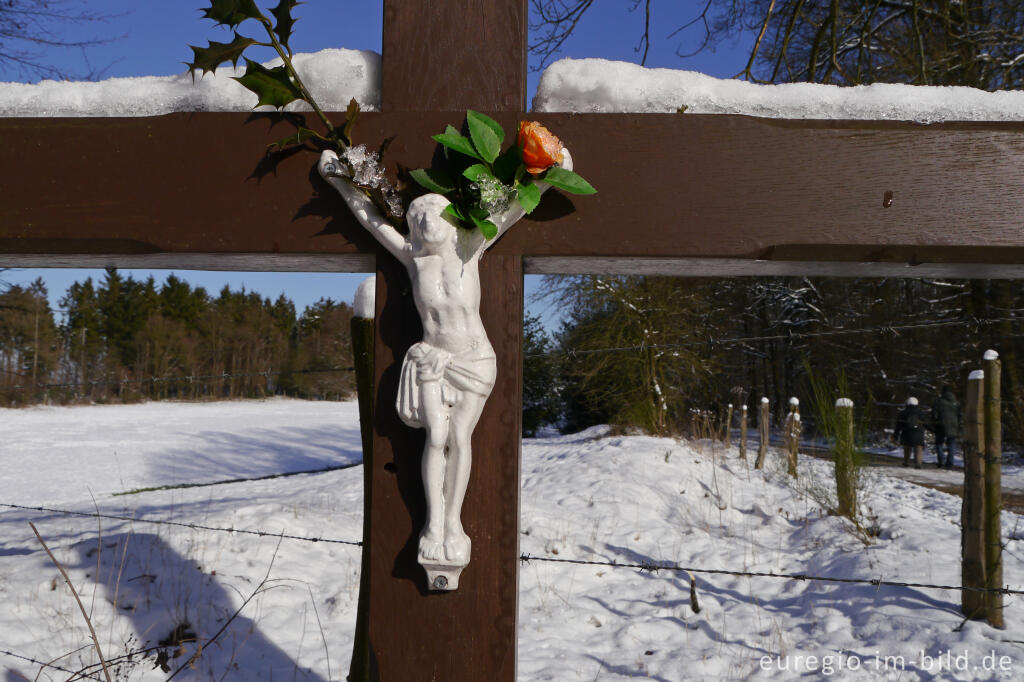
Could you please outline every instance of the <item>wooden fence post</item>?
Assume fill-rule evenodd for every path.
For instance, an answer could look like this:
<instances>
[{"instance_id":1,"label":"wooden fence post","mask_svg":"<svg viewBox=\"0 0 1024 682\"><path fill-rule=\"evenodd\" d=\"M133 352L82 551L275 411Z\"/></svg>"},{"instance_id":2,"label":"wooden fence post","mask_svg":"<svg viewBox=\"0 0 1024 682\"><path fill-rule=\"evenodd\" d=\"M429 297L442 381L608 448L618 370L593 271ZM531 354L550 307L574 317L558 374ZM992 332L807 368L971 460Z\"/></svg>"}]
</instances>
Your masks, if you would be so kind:
<instances>
[{"instance_id":1,"label":"wooden fence post","mask_svg":"<svg viewBox=\"0 0 1024 682\"><path fill-rule=\"evenodd\" d=\"M741 405L740 428L739 455L743 461L746 461L747 435L748 415L748 408L746 404Z\"/></svg>"},{"instance_id":2,"label":"wooden fence post","mask_svg":"<svg viewBox=\"0 0 1024 682\"><path fill-rule=\"evenodd\" d=\"M799 439L801 434L802 428L799 411L799 400L795 397L791 397L789 401L789 413L786 418L784 435L787 453L788 474L795 478L798 476L797 467L797 459L799 444Z\"/></svg>"},{"instance_id":3,"label":"wooden fence post","mask_svg":"<svg viewBox=\"0 0 1024 682\"><path fill-rule=\"evenodd\" d=\"M983 359L984 378L985 478L984 490L985 506L985 550L986 588L997 589L1002 588L1002 543L1000 517L1002 508L1001 491L1001 433L1000 360L995 350L987 350ZM986 592L987 621L991 626L999 628L1004 628L1003 607L1003 595L997 592Z\"/></svg>"},{"instance_id":4,"label":"wooden fence post","mask_svg":"<svg viewBox=\"0 0 1024 682\"><path fill-rule=\"evenodd\" d=\"M755 461L755 469L760 469L763 467L765 458L767 452L769 435L769 423L770 419L769 412L769 399L766 397L762 397L758 424L760 440L757 458Z\"/></svg>"},{"instance_id":5,"label":"wooden fence post","mask_svg":"<svg viewBox=\"0 0 1024 682\"><path fill-rule=\"evenodd\" d=\"M838 513L852 520L856 518L857 509L856 480L856 472L854 460L854 450L855 446L854 435L853 408L855 403L850 399L844 397L837 400L835 404L835 432L836 436L834 459L834 466L837 491Z\"/></svg>"},{"instance_id":6,"label":"wooden fence post","mask_svg":"<svg viewBox=\"0 0 1024 682\"><path fill-rule=\"evenodd\" d=\"M961 518L962 536L961 540L962 558L962 586L966 588L983 588L986 584L984 531L985 527L984 464L982 454L985 450L984 421L984 371L976 370L969 374L965 399L962 442L962 453L965 469ZM986 619L986 594L971 589L961 590L962 613L970 619Z\"/></svg>"},{"instance_id":7,"label":"wooden fence post","mask_svg":"<svg viewBox=\"0 0 1024 682\"><path fill-rule=\"evenodd\" d=\"M731 428L733 409L732 402L727 405L726 417L724 425L724 435L723 440L725 448L728 449L731 445Z\"/></svg>"}]
</instances>

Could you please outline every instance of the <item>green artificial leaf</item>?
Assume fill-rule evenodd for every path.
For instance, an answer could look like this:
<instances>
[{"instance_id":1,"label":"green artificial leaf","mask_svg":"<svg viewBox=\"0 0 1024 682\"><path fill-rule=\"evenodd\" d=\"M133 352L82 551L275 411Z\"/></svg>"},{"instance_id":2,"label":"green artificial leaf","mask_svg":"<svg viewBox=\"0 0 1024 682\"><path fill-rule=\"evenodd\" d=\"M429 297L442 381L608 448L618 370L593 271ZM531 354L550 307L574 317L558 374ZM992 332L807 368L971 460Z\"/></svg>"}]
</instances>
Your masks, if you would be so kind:
<instances>
[{"instance_id":1,"label":"green artificial leaf","mask_svg":"<svg viewBox=\"0 0 1024 682\"><path fill-rule=\"evenodd\" d=\"M521 151L517 145L513 144L500 155L493 163L493 174L503 183L507 185L511 185L515 179L516 171L521 165Z\"/></svg>"},{"instance_id":2,"label":"green artificial leaf","mask_svg":"<svg viewBox=\"0 0 1024 682\"><path fill-rule=\"evenodd\" d=\"M526 184L516 183L517 195L517 200L527 214L532 213L539 203L541 198L540 188L531 182Z\"/></svg>"},{"instance_id":3,"label":"green artificial leaf","mask_svg":"<svg viewBox=\"0 0 1024 682\"><path fill-rule=\"evenodd\" d=\"M342 134L348 144L351 145L352 139L351 133L360 114L360 106L355 98L351 98L346 111L345 117L346 121L343 130ZM384 153L381 150L381 155Z\"/></svg>"},{"instance_id":4,"label":"green artificial leaf","mask_svg":"<svg viewBox=\"0 0 1024 682\"><path fill-rule=\"evenodd\" d=\"M476 182L480 177L485 176L494 177L491 171L485 164L475 164L470 166L463 171L463 176L470 180L472 182Z\"/></svg>"},{"instance_id":5,"label":"green artificial leaf","mask_svg":"<svg viewBox=\"0 0 1024 682\"><path fill-rule=\"evenodd\" d=\"M209 8L204 10L204 18L208 18L214 21L219 25L227 25L231 30L247 19L259 19L263 17L253 0L212 0Z\"/></svg>"},{"instance_id":6,"label":"green artificial leaf","mask_svg":"<svg viewBox=\"0 0 1024 682\"><path fill-rule=\"evenodd\" d=\"M456 204L450 203L444 210L442 213L450 216L454 218L459 222L464 222L467 220L460 210Z\"/></svg>"},{"instance_id":7,"label":"green artificial leaf","mask_svg":"<svg viewBox=\"0 0 1024 682\"><path fill-rule=\"evenodd\" d=\"M488 219L479 217L475 213L470 216L473 223L481 232L485 238L489 240L494 238L497 234L498 230L496 225Z\"/></svg>"},{"instance_id":8,"label":"green artificial leaf","mask_svg":"<svg viewBox=\"0 0 1024 682\"><path fill-rule=\"evenodd\" d=\"M313 130L299 126L295 134L288 136L268 145L268 148L276 147L278 150L282 150L289 146L300 145L311 139L315 139L326 140L323 136Z\"/></svg>"},{"instance_id":9,"label":"green artificial leaf","mask_svg":"<svg viewBox=\"0 0 1024 682\"><path fill-rule=\"evenodd\" d=\"M432 192L444 195L455 191L455 183L444 171L433 169L417 169L409 171L409 175L419 184L423 187Z\"/></svg>"},{"instance_id":10,"label":"green artificial leaf","mask_svg":"<svg viewBox=\"0 0 1024 682\"><path fill-rule=\"evenodd\" d=\"M246 58L246 72L244 76L233 78L258 96L258 102L256 106L268 105L281 108L294 101L303 99L302 95L291 79L284 65L269 69L256 62Z\"/></svg>"},{"instance_id":11,"label":"green artificial leaf","mask_svg":"<svg viewBox=\"0 0 1024 682\"><path fill-rule=\"evenodd\" d=\"M287 48L294 24L295 20L291 15L291 10L301 3L297 0L280 0L279 4L270 11L276 21L274 29L280 43Z\"/></svg>"},{"instance_id":12,"label":"green artificial leaf","mask_svg":"<svg viewBox=\"0 0 1024 682\"><path fill-rule=\"evenodd\" d=\"M472 142L467 138L462 135L452 126L448 125L444 133L432 136L435 141L450 149L481 161L485 161L477 152Z\"/></svg>"},{"instance_id":13,"label":"green artificial leaf","mask_svg":"<svg viewBox=\"0 0 1024 682\"><path fill-rule=\"evenodd\" d=\"M689 106L685 104L678 106L677 113L682 114L686 112L688 110Z\"/></svg>"},{"instance_id":14,"label":"green artificial leaf","mask_svg":"<svg viewBox=\"0 0 1024 682\"><path fill-rule=\"evenodd\" d=\"M496 122L483 114L470 110L467 114L467 122L473 144L481 157L488 163L493 163L501 151L501 144L504 138L504 133Z\"/></svg>"},{"instance_id":15,"label":"green artificial leaf","mask_svg":"<svg viewBox=\"0 0 1024 682\"><path fill-rule=\"evenodd\" d=\"M188 64L190 74L194 77L195 70L201 70L203 76L208 72L215 73L216 67L228 61L235 67L245 49L257 42L253 39L241 36L236 32L232 43L221 43L210 40L207 48L203 48L195 46L189 46L194 52L194 61Z\"/></svg>"},{"instance_id":16,"label":"green artificial leaf","mask_svg":"<svg viewBox=\"0 0 1024 682\"><path fill-rule=\"evenodd\" d=\"M593 194L598 191L579 175L572 171L557 167L552 167L546 173L543 179L551 185L564 191L574 194L585 195Z\"/></svg>"},{"instance_id":17,"label":"green artificial leaf","mask_svg":"<svg viewBox=\"0 0 1024 682\"><path fill-rule=\"evenodd\" d=\"M467 122L472 121L486 125L495 135L498 139L500 144L504 142L504 131L498 122L482 113L471 110L467 110Z\"/></svg>"}]
</instances>

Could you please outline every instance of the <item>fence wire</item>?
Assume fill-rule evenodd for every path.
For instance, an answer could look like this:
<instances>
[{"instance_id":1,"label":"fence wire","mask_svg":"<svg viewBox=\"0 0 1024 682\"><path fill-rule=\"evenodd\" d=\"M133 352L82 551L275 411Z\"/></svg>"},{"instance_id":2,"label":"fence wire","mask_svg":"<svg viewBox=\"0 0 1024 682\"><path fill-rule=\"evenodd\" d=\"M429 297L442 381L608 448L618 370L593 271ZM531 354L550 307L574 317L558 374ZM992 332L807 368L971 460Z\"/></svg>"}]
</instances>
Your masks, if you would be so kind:
<instances>
[{"instance_id":1,"label":"fence wire","mask_svg":"<svg viewBox=\"0 0 1024 682\"><path fill-rule=\"evenodd\" d=\"M0 507L73 516L124 521L135 523L181 527L192 529L227 533L279 538L315 543L328 543L355 546L362 546L363 542L327 538L296 535L272 531L239 529L209 526L198 524L113 514L108 514L97 512L85 512L36 506L28 506L9 503L0 503Z\"/></svg>"},{"instance_id":2,"label":"fence wire","mask_svg":"<svg viewBox=\"0 0 1024 682\"><path fill-rule=\"evenodd\" d=\"M877 587L901 587L966 591L993 592L1008 595L1024 595L1024 591L1010 588L983 588L885 580L880 578L859 578L822 576L800 573L788 574L686 566L671 562L628 563L613 561L601 561L533 556L525 553L518 557L524 565L533 561L551 563L598 566L612 568L637 569L653 573L661 570L742 577L769 578L797 581L813 581L869 585ZM295 535L281 532L227 528L188 523L95 512L80 512L69 510L1 503L2 507L31 511L161 525L167 525L192 529L280 538L315 543L331 543L362 547L363 542Z\"/></svg>"}]
</instances>

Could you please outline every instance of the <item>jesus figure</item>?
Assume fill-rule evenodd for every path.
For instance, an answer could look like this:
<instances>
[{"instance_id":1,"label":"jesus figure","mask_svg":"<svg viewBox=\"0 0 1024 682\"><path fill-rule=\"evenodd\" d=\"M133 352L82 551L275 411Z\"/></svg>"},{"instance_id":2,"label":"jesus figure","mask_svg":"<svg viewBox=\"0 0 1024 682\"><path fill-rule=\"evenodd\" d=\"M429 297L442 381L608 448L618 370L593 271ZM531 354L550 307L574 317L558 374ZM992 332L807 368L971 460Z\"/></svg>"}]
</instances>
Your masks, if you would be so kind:
<instances>
[{"instance_id":1,"label":"jesus figure","mask_svg":"<svg viewBox=\"0 0 1024 682\"><path fill-rule=\"evenodd\" d=\"M484 251L525 214L517 201L499 215L491 217L499 232L490 242L478 230L459 229L443 211L450 202L440 194L427 194L412 201L407 212L408 238L397 231L368 198L340 175L342 166L333 150L323 151L319 165L320 174L337 189L361 224L406 267L411 279L414 302L422 322L423 340L409 348L403 363L396 405L400 418L410 426L427 430L421 466L426 502L426 523L419 537L419 563L468 566L472 543L462 527L461 512L471 469L471 437L496 378L496 359L479 314L480 293L479 260ZM559 166L571 170L573 162L565 149ZM543 192L549 185L537 182Z\"/></svg>"}]
</instances>

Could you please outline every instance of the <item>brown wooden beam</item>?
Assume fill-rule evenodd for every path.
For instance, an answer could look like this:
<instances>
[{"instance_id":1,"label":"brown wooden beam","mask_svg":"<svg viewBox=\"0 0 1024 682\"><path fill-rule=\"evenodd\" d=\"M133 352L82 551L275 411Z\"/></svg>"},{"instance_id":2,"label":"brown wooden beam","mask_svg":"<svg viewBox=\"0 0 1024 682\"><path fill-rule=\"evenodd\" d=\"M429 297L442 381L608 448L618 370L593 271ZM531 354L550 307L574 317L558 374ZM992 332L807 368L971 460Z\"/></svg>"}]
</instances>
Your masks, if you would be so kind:
<instances>
[{"instance_id":1,"label":"brown wooden beam","mask_svg":"<svg viewBox=\"0 0 1024 682\"><path fill-rule=\"evenodd\" d=\"M715 258L747 261L1020 264L1024 257L1024 123L968 123L925 126L892 122L778 121L736 116L686 115L537 115L571 147L578 168L600 191L584 199L548 195L536 215L524 220L495 247L496 253L544 258ZM284 159L276 170L259 179L252 174L267 143L284 135L289 128L243 114L216 113L131 119L0 119L0 193L0 254L155 254L226 253L307 255L370 253L375 247L313 170L314 154L300 153ZM364 114L356 135L372 146L387 136L397 135L386 160L391 165L423 166L436 150L430 136L464 113L397 113ZM509 130L516 124L517 114L495 114Z\"/></svg>"},{"instance_id":2,"label":"brown wooden beam","mask_svg":"<svg viewBox=\"0 0 1024 682\"><path fill-rule=\"evenodd\" d=\"M462 513L463 524L472 541L472 558L455 592L428 593L425 575L417 560L418 536L426 517L420 468L424 431L408 429L398 420L394 404L402 358L410 345L422 338L406 273L389 255L381 253L377 260L378 278L375 397L376 401L370 528L370 607L368 621L372 680L391 681L432 680L514 682L516 675L517 596L523 274L521 255L486 256L480 261L481 318L497 357L497 380L472 437L472 472ZM525 104L526 0L448 0L442 10L428 0L385 0L382 100L385 111L427 111L444 106L490 110L520 110ZM424 166L434 151L429 132L425 137L407 128L377 129L378 134L394 135L396 161L412 167ZM462 116L431 119L436 133L448 122L460 123ZM349 214L338 201L334 212Z\"/></svg>"}]
</instances>

